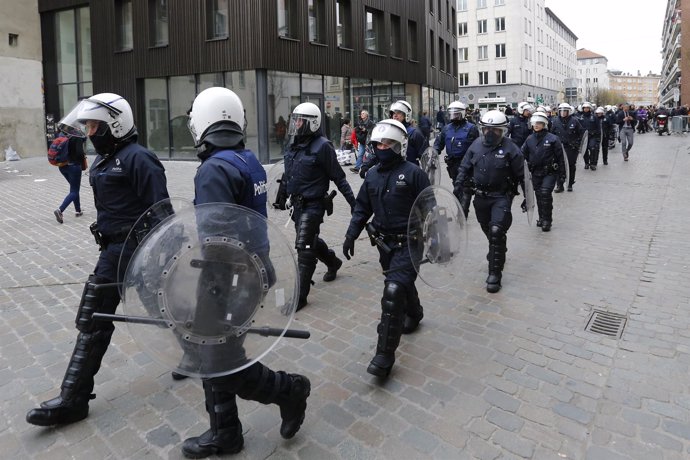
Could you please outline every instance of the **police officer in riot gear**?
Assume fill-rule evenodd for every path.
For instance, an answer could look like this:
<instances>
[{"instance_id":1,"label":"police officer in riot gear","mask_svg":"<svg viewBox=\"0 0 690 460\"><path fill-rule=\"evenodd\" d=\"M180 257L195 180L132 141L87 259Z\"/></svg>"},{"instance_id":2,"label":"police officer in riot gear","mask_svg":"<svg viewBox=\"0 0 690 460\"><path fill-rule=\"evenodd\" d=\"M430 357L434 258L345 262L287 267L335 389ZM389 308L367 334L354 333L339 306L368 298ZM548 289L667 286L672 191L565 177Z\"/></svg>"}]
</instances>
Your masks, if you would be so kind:
<instances>
[{"instance_id":1,"label":"police officer in riot gear","mask_svg":"<svg viewBox=\"0 0 690 460\"><path fill-rule=\"evenodd\" d=\"M539 218L536 224L545 232L551 231L552 221L553 200L552 193L558 179L565 180L565 164L562 144L559 138L547 131L548 119L544 113L537 112L530 118L530 123L534 131L527 139L523 145L521 150L532 176L533 187L535 192Z\"/></svg>"},{"instance_id":2,"label":"police officer in riot gear","mask_svg":"<svg viewBox=\"0 0 690 460\"><path fill-rule=\"evenodd\" d=\"M581 105L583 111L580 122L583 129L588 131L588 145L583 157L585 164L585 169L589 169L593 171L597 170L598 157L601 139L601 120L593 113L592 106L589 102L585 102Z\"/></svg>"},{"instance_id":3,"label":"police officer in riot gear","mask_svg":"<svg viewBox=\"0 0 690 460\"><path fill-rule=\"evenodd\" d=\"M607 166L608 162L609 139L612 127L609 119L606 115L604 107L597 107L595 111L595 116L598 120L600 124L600 133L601 131L600 140L603 164ZM598 162L597 158L597 162L594 163L595 167Z\"/></svg>"},{"instance_id":4,"label":"police officer in riot gear","mask_svg":"<svg viewBox=\"0 0 690 460\"><path fill-rule=\"evenodd\" d=\"M164 168L155 155L137 143L137 132L129 103L118 94L100 93L80 102L61 122L72 127L71 132L89 137L98 154L89 172L89 181L94 193L98 221L91 226L100 248L100 255L93 273L86 282L76 316L76 324L79 334L57 397L41 403L39 407L28 412L26 419L28 423L41 426L68 424L87 418L95 378L115 328L111 322L94 320L92 314L97 313L113 314L121 299L116 282L123 277L128 261L136 248L135 240L127 238L134 225L150 206L168 197ZM147 229L141 228L133 230L143 232Z\"/></svg>"},{"instance_id":5,"label":"police officer in riot gear","mask_svg":"<svg viewBox=\"0 0 690 460\"><path fill-rule=\"evenodd\" d=\"M332 198L327 196L330 181L334 182L350 206L354 209L355 197L339 163L333 146L321 133L321 112L315 104L308 102L297 105L291 116L288 134L292 139L284 154L286 190L290 198L293 209L292 218L295 224L300 286L298 310L306 305L314 271L318 260L326 264L328 270L323 277L325 282L333 281L342 262L319 236L320 226L327 208L332 207Z\"/></svg>"},{"instance_id":6,"label":"police officer in riot gear","mask_svg":"<svg viewBox=\"0 0 690 460\"><path fill-rule=\"evenodd\" d=\"M551 132L559 137L564 147L568 159L569 175L568 191L572 191L572 187L575 182L575 175L577 160L584 131L580 123L575 116L572 115L572 107L566 103L561 103L558 107L558 116L552 119ZM564 191L562 176L558 180L557 187L554 193L560 193Z\"/></svg>"},{"instance_id":7,"label":"police officer in riot gear","mask_svg":"<svg viewBox=\"0 0 690 460\"><path fill-rule=\"evenodd\" d=\"M528 103L521 103L519 106L519 114L511 119L508 125L508 135L513 142L519 147L521 148L527 138L532 132L529 122L531 116L534 111L534 109L532 105Z\"/></svg>"},{"instance_id":8,"label":"police officer in riot gear","mask_svg":"<svg viewBox=\"0 0 690 460\"><path fill-rule=\"evenodd\" d=\"M434 143L434 148L439 154L445 147L446 153L445 161L450 178L454 181L457 175L457 171L462 159L470 145L480 136L476 125L466 120L465 116L466 112L466 106L462 102L454 101L448 105L448 112L450 123L444 126Z\"/></svg>"},{"instance_id":9,"label":"police officer in riot gear","mask_svg":"<svg viewBox=\"0 0 690 460\"><path fill-rule=\"evenodd\" d=\"M454 193L461 203L468 200L463 195L467 193L467 180L472 179L474 190L474 208L481 227L489 242L488 263L489 276L486 281L486 288L489 293L494 293L500 290L507 246L507 233L512 223L511 207L514 196L518 194L517 187L519 183L524 188L524 157L515 143L506 138L508 122L504 114L497 110L490 110L483 115L479 124L482 136L471 145L462 162L454 186Z\"/></svg>"},{"instance_id":10,"label":"police officer in riot gear","mask_svg":"<svg viewBox=\"0 0 690 460\"><path fill-rule=\"evenodd\" d=\"M422 155L428 146L428 142L424 137L420 130L411 125L412 119L412 107L407 101L399 100L390 105L389 112L389 117L403 124L405 127L408 137L408 143L406 156L406 160L419 165L419 160ZM378 162L375 154L363 166L360 170L360 177L364 178L368 170Z\"/></svg>"},{"instance_id":11,"label":"police officer in riot gear","mask_svg":"<svg viewBox=\"0 0 690 460\"><path fill-rule=\"evenodd\" d=\"M266 172L251 150L245 149L244 140L245 115L242 102L234 92L226 88L214 87L202 91L195 99L190 113L189 127L202 162L194 179L196 205L211 203L227 203L240 205L253 210L266 217ZM190 458L201 458L216 454L238 453L243 447L242 426L238 416L236 397L259 402L263 404L277 404L280 408L282 421L280 432L285 439L292 438L299 429L305 417L306 401L310 393L310 381L302 375L273 371L258 361L243 370L225 376L202 379L211 428L199 436L186 439L182 447L183 454ZM223 295L206 295L202 290L199 295L200 308L207 308L217 300L222 304L217 309L223 309ZM218 277L218 271L223 271L224 267L214 267L211 273L201 275ZM227 273L227 278L232 279L232 273ZM241 342L235 346L241 348Z\"/></svg>"},{"instance_id":12,"label":"police officer in riot gear","mask_svg":"<svg viewBox=\"0 0 690 460\"><path fill-rule=\"evenodd\" d=\"M407 228L411 210L416 198L430 183L427 175L420 168L409 161L405 161L408 136L404 125L396 120L389 119L378 122L371 137L378 159L378 164L369 171L358 193L355 207L343 246L343 253L348 260L354 255L354 243L365 227L372 241L376 241L380 256L379 260L385 274L381 319L377 328L378 336L376 352L367 369L368 373L381 377L388 376L395 362L395 351L399 345L401 334L414 332L423 318L423 311L415 285L417 274L414 268L407 245ZM373 215L371 223L367 226L367 220Z\"/></svg>"}]
</instances>

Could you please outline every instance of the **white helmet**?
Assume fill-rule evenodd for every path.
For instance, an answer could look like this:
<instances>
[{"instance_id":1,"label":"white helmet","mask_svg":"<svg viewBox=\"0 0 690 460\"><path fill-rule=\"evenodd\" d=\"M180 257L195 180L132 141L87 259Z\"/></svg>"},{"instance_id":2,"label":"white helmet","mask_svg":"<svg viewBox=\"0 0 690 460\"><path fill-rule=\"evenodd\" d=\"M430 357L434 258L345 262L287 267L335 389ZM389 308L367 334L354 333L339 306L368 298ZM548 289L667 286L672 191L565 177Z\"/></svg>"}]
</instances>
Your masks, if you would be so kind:
<instances>
[{"instance_id":1,"label":"white helmet","mask_svg":"<svg viewBox=\"0 0 690 460\"><path fill-rule=\"evenodd\" d=\"M464 103L458 101L454 101L449 104L447 110L450 120L461 120L465 118L466 111L466 107Z\"/></svg>"},{"instance_id":2,"label":"white helmet","mask_svg":"<svg viewBox=\"0 0 690 460\"><path fill-rule=\"evenodd\" d=\"M523 101L523 102L518 103L517 110L519 114L522 114L524 110L524 106L527 105L528 105L528 103Z\"/></svg>"},{"instance_id":3,"label":"white helmet","mask_svg":"<svg viewBox=\"0 0 690 460\"><path fill-rule=\"evenodd\" d=\"M560 116L562 111L567 111L568 113L569 116L572 112L572 106L571 106L567 103L560 103L558 107L558 112Z\"/></svg>"},{"instance_id":4,"label":"white helmet","mask_svg":"<svg viewBox=\"0 0 690 460\"><path fill-rule=\"evenodd\" d=\"M408 139L407 131L404 125L399 121L392 119L386 119L377 123L372 132L370 140L372 142L381 143L388 146L403 158L406 158L406 154Z\"/></svg>"},{"instance_id":5,"label":"white helmet","mask_svg":"<svg viewBox=\"0 0 690 460\"><path fill-rule=\"evenodd\" d=\"M193 103L189 116L188 127L194 139L195 144L199 144L204 138L208 128L217 123L225 121L235 123L241 131L246 125L244 109L242 102L238 96L232 91L226 88L220 87L213 87L205 90L198 94Z\"/></svg>"},{"instance_id":6,"label":"white helmet","mask_svg":"<svg viewBox=\"0 0 690 460\"><path fill-rule=\"evenodd\" d=\"M585 108L589 108L591 112L592 108L592 104L589 102L584 102L582 105L582 110L583 112Z\"/></svg>"},{"instance_id":7,"label":"white helmet","mask_svg":"<svg viewBox=\"0 0 690 460\"><path fill-rule=\"evenodd\" d=\"M321 122L321 111L314 103L306 102L295 107L290 117L290 123L287 134L290 136L309 136L315 134L319 130Z\"/></svg>"},{"instance_id":8,"label":"white helmet","mask_svg":"<svg viewBox=\"0 0 690 460\"><path fill-rule=\"evenodd\" d=\"M537 123L542 123L546 126L548 126L548 118L546 114L542 112L538 111L531 116L530 120L530 124L533 126Z\"/></svg>"},{"instance_id":9,"label":"white helmet","mask_svg":"<svg viewBox=\"0 0 690 460\"><path fill-rule=\"evenodd\" d=\"M541 106L541 105L536 108L535 113L539 112L540 113L546 113L546 109L545 106Z\"/></svg>"},{"instance_id":10,"label":"white helmet","mask_svg":"<svg viewBox=\"0 0 690 460\"><path fill-rule=\"evenodd\" d=\"M524 112L527 111L531 114L534 113L534 107L530 104L528 103L524 103L520 111L520 115L523 115L524 117Z\"/></svg>"},{"instance_id":11,"label":"white helmet","mask_svg":"<svg viewBox=\"0 0 690 460\"><path fill-rule=\"evenodd\" d=\"M595 114L603 114L605 113L605 109L602 107L597 107L595 111Z\"/></svg>"},{"instance_id":12,"label":"white helmet","mask_svg":"<svg viewBox=\"0 0 690 460\"><path fill-rule=\"evenodd\" d=\"M394 112L402 112L405 117L405 121L409 123L412 117L412 109L411 105L407 102L403 100L399 100L393 103L392 103L389 109L389 115L392 119Z\"/></svg>"},{"instance_id":13,"label":"white helmet","mask_svg":"<svg viewBox=\"0 0 690 460\"><path fill-rule=\"evenodd\" d=\"M552 112L552 108L551 107L547 105L548 106L544 106L544 109L547 114L550 114Z\"/></svg>"},{"instance_id":14,"label":"white helmet","mask_svg":"<svg viewBox=\"0 0 690 460\"><path fill-rule=\"evenodd\" d=\"M78 103L58 124L59 128L65 132L69 132L72 135L86 138L86 129L84 125L87 121L93 120L105 123L113 137L117 140L123 139L135 132L132 110L128 102L122 97L116 94L110 93L100 93L83 100Z\"/></svg>"},{"instance_id":15,"label":"white helmet","mask_svg":"<svg viewBox=\"0 0 690 460\"><path fill-rule=\"evenodd\" d=\"M481 118L479 122L481 129L483 140L483 144L487 146L498 146L507 132L508 128L508 120L504 113L499 110L489 110ZM489 131L499 130L500 132L496 138L488 138L487 135Z\"/></svg>"}]
</instances>

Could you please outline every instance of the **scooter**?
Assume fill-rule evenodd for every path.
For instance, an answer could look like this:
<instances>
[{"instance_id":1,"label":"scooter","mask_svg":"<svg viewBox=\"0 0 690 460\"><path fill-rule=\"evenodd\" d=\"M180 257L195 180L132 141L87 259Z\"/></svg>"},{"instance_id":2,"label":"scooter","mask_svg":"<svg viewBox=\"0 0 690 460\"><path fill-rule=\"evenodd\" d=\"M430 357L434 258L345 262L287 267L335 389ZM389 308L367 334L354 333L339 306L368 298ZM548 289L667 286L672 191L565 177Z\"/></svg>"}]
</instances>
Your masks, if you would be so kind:
<instances>
[{"instance_id":1,"label":"scooter","mask_svg":"<svg viewBox=\"0 0 690 460\"><path fill-rule=\"evenodd\" d=\"M660 135L658 136L662 136L665 131L669 136L671 134L670 133L668 129L668 117L667 115L659 114L661 115L657 115L656 119L657 123L656 132Z\"/></svg>"}]
</instances>

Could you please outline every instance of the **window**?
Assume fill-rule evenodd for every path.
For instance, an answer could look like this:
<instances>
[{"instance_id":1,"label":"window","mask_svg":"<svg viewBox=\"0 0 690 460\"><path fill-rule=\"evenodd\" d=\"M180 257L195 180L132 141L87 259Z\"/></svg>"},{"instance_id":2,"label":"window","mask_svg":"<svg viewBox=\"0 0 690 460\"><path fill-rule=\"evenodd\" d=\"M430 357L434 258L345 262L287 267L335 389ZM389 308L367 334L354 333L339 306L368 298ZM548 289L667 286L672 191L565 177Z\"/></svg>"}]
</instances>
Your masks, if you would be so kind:
<instances>
[{"instance_id":1,"label":"window","mask_svg":"<svg viewBox=\"0 0 690 460\"><path fill-rule=\"evenodd\" d=\"M495 6L498 6L505 5L505 0L495 0Z\"/></svg>"},{"instance_id":2,"label":"window","mask_svg":"<svg viewBox=\"0 0 690 460\"><path fill-rule=\"evenodd\" d=\"M149 41L150 46L163 46L168 44L168 11L167 0L149 0L148 8L149 18L149 28L150 32Z\"/></svg>"},{"instance_id":3,"label":"window","mask_svg":"<svg viewBox=\"0 0 690 460\"><path fill-rule=\"evenodd\" d=\"M351 25L352 21L351 8L351 4L350 0L337 0L336 14L337 28L337 36L338 46L350 49L352 48L352 30Z\"/></svg>"},{"instance_id":4,"label":"window","mask_svg":"<svg viewBox=\"0 0 690 460\"><path fill-rule=\"evenodd\" d=\"M408 20L408 32L407 36L408 40L408 56L410 60L414 61L418 61L418 55L417 26L415 21Z\"/></svg>"},{"instance_id":5,"label":"window","mask_svg":"<svg viewBox=\"0 0 690 460\"><path fill-rule=\"evenodd\" d=\"M489 84L488 79L488 71L483 71L478 73L479 85L487 85Z\"/></svg>"},{"instance_id":6,"label":"window","mask_svg":"<svg viewBox=\"0 0 690 460\"><path fill-rule=\"evenodd\" d=\"M445 72L447 70L446 65L446 59L445 61L446 54L444 48L444 42L443 38L439 37L438 40L439 65L440 70Z\"/></svg>"},{"instance_id":7,"label":"window","mask_svg":"<svg viewBox=\"0 0 690 460\"><path fill-rule=\"evenodd\" d=\"M461 11L467 11L468 7L467 4L467 0L458 0L458 10Z\"/></svg>"},{"instance_id":8,"label":"window","mask_svg":"<svg viewBox=\"0 0 690 460\"><path fill-rule=\"evenodd\" d=\"M469 84L469 74L467 73L462 73L458 75L458 82L459 86L468 86Z\"/></svg>"},{"instance_id":9,"label":"window","mask_svg":"<svg viewBox=\"0 0 690 460\"><path fill-rule=\"evenodd\" d=\"M481 45L483 46L478 46L478 55L477 59L480 60L484 60L488 59L488 45Z\"/></svg>"},{"instance_id":10,"label":"window","mask_svg":"<svg viewBox=\"0 0 690 460\"><path fill-rule=\"evenodd\" d=\"M468 48L464 47L462 48L458 48L459 54L459 60L463 62L468 61Z\"/></svg>"},{"instance_id":11,"label":"window","mask_svg":"<svg viewBox=\"0 0 690 460\"><path fill-rule=\"evenodd\" d=\"M277 0L278 28L278 32L279 36L289 38L298 38L298 22L296 5L293 0Z\"/></svg>"},{"instance_id":12,"label":"window","mask_svg":"<svg viewBox=\"0 0 690 460\"><path fill-rule=\"evenodd\" d=\"M434 32L429 30L430 34L430 63L432 67L435 67L436 63L435 42Z\"/></svg>"},{"instance_id":13,"label":"window","mask_svg":"<svg viewBox=\"0 0 690 460\"><path fill-rule=\"evenodd\" d=\"M499 70L497 71L496 72L496 83L499 84L505 84L506 82L506 70Z\"/></svg>"},{"instance_id":14,"label":"window","mask_svg":"<svg viewBox=\"0 0 690 460\"><path fill-rule=\"evenodd\" d=\"M506 30L505 21L505 17L497 17L499 18L495 18L495 29L497 32Z\"/></svg>"},{"instance_id":15,"label":"window","mask_svg":"<svg viewBox=\"0 0 690 460\"><path fill-rule=\"evenodd\" d=\"M486 8L487 6L487 0L477 0L477 7L478 9L482 8Z\"/></svg>"},{"instance_id":16,"label":"window","mask_svg":"<svg viewBox=\"0 0 690 460\"><path fill-rule=\"evenodd\" d=\"M398 57L402 57L401 34L401 20L400 16L395 15L391 15L391 33L390 52L391 56Z\"/></svg>"},{"instance_id":17,"label":"window","mask_svg":"<svg viewBox=\"0 0 690 460\"><path fill-rule=\"evenodd\" d=\"M453 24L457 23L457 14L455 8L453 8L455 7L451 8L451 13L448 19L448 29L453 31L454 33L455 29L453 26Z\"/></svg>"},{"instance_id":18,"label":"window","mask_svg":"<svg viewBox=\"0 0 690 460\"><path fill-rule=\"evenodd\" d=\"M132 0L117 0L115 4L116 24L116 51L124 51L133 49L133 34L132 11Z\"/></svg>"},{"instance_id":19,"label":"window","mask_svg":"<svg viewBox=\"0 0 690 460\"><path fill-rule=\"evenodd\" d=\"M18 34L10 33L8 35L8 42L9 46L13 47L17 47L18 45Z\"/></svg>"},{"instance_id":20,"label":"window","mask_svg":"<svg viewBox=\"0 0 690 460\"><path fill-rule=\"evenodd\" d=\"M325 43L326 39L325 26L325 7L324 0L308 0L308 19L309 41L315 43Z\"/></svg>"},{"instance_id":21,"label":"window","mask_svg":"<svg viewBox=\"0 0 690 460\"><path fill-rule=\"evenodd\" d=\"M495 57L498 58L505 58L506 56L506 49L505 44L496 44L495 47Z\"/></svg>"},{"instance_id":22,"label":"window","mask_svg":"<svg viewBox=\"0 0 690 460\"><path fill-rule=\"evenodd\" d=\"M478 26L478 34L483 34L487 33L487 21L485 18L484 20L480 20L477 22Z\"/></svg>"},{"instance_id":23,"label":"window","mask_svg":"<svg viewBox=\"0 0 690 460\"><path fill-rule=\"evenodd\" d=\"M365 49L370 52L381 54L383 54L383 46L384 32L383 15L383 11L367 8L365 10L366 19L365 40Z\"/></svg>"},{"instance_id":24,"label":"window","mask_svg":"<svg viewBox=\"0 0 690 460\"><path fill-rule=\"evenodd\" d=\"M53 39L55 46L59 108L61 116L65 116L78 100L93 95L92 78L90 11L89 6L80 8L63 10L55 13L55 31Z\"/></svg>"},{"instance_id":25,"label":"window","mask_svg":"<svg viewBox=\"0 0 690 460\"><path fill-rule=\"evenodd\" d=\"M219 39L228 37L228 0L207 0L207 39Z\"/></svg>"},{"instance_id":26,"label":"window","mask_svg":"<svg viewBox=\"0 0 690 460\"><path fill-rule=\"evenodd\" d=\"M463 22L458 24L458 35L461 36L466 36L468 33L468 26L467 22Z\"/></svg>"}]
</instances>

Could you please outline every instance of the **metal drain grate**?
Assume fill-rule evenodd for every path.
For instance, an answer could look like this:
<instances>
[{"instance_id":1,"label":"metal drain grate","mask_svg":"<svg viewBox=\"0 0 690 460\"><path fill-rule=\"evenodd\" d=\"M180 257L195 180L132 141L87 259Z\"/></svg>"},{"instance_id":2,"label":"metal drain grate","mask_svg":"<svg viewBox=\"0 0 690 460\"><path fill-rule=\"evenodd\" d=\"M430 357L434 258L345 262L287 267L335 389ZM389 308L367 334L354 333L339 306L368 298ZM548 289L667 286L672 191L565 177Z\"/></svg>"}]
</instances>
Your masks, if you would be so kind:
<instances>
[{"instance_id":1,"label":"metal drain grate","mask_svg":"<svg viewBox=\"0 0 690 460\"><path fill-rule=\"evenodd\" d=\"M624 315L601 310L594 310L591 315L584 330L591 332L618 338L620 338L627 321L627 317Z\"/></svg>"}]
</instances>

